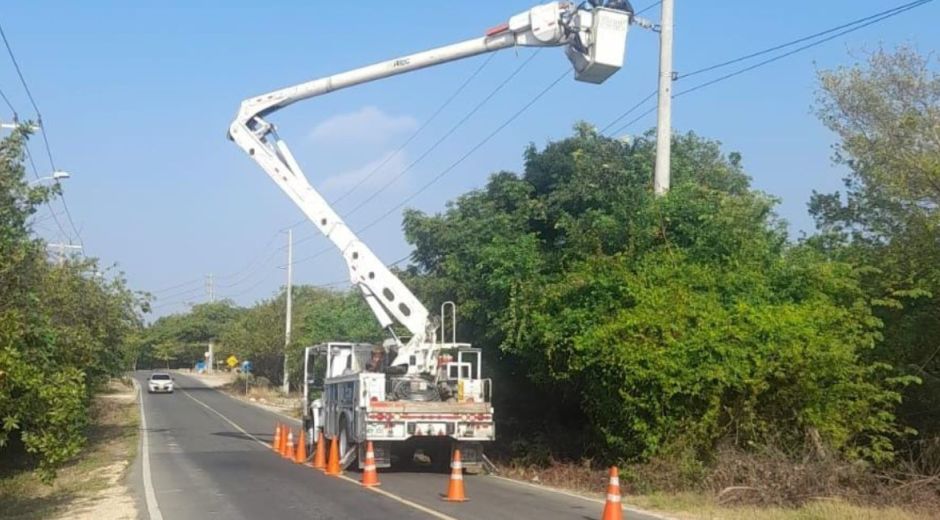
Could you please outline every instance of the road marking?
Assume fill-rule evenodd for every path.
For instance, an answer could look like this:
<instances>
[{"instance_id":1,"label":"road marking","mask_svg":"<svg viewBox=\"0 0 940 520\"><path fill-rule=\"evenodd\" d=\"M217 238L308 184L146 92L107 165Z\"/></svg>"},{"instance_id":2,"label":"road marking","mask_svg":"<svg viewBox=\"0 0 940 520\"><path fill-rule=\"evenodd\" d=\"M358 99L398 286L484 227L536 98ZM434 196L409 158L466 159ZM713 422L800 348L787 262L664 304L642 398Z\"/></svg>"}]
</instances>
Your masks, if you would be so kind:
<instances>
[{"instance_id":1,"label":"road marking","mask_svg":"<svg viewBox=\"0 0 940 520\"><path fill-rule=\"evenodd\" d=\"M384 490L374 488L365 488L365 489L376 493L396 501L402 504L430 515L441 520L458 520L455 518L426 507ZM202 401L194 397L185 390L180 388L181 392L188 397L208 410L214 413L224 420L239 431L267 449L270 449L270 445L262 441L242 428L237 424L224 415ZM358 487L361 487L358 481L347 476L339 475L340 479L354 484Z\"/></svg>"},{"instance_id":2,"label":"road marking","mask_svg":"<svg viewBox=\"0 0 940 520\"><path fill-rule=\"evenodd\" d=\"M132 379L136 390L137 390L140 413L142 436L141 440L142 444L142 470L145 495L145 501L150 520L163 520L162 514L159 508L154 490L150 466L150 458L148 432L146 418L143 401L143 394L139 384L136 379Z\"/></svg>"},{"instance_id":3,"label":"road marking","mask_svg":"<svg viewBox=\"0 0 940 520\"><path fill-rule=\"evenodd\" d=\"M364 489L374 492L413 508L426 513L442 520L457 520L456 518L447 515L421 505L393 494L389 492L376 487L365 487ZM339 478L355 484L357 486L362 487L359 481L343 475L339 475Z\"/></svg>"},{"instance_id":4,"label":"road marking","mask_svg":"<svg viewBox=\"0 0 940 520\"><path fill-rule=\"evenodd\" d=\"M227 417L200 400L194 397L188 392L181 388L180 390L183 394L208 410L214 413L228 423L242 434L247 436L265 448L270 449L270 445L262 441L255 436L245 430Z\"/></svg>"}]
</instances>

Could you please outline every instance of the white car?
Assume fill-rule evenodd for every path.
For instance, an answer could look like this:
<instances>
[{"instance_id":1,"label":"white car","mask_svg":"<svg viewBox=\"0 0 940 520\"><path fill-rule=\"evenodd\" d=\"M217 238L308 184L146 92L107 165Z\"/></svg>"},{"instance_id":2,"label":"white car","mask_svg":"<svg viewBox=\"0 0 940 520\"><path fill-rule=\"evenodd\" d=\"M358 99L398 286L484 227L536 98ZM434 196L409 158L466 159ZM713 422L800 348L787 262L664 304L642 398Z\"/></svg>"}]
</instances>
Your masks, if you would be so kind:
<instances>
[{"instance_id":1,"label":"white car","mask_svg":"<svg viewBox=\"0 0 940 520\"><path fill-rule=\"evenodd\" d=\"M148 392L153 393L160 392L173 393L174 385L174 380L168 373L153 373L148 380Z\"/></svg>"}]
</instances>

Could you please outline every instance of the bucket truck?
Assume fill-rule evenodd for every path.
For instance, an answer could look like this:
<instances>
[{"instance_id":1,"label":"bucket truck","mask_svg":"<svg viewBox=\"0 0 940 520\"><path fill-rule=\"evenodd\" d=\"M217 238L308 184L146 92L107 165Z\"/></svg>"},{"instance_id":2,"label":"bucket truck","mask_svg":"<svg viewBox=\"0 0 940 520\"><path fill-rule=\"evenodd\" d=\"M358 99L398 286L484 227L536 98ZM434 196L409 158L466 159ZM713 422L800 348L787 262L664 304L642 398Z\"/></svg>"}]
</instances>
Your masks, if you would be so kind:
<instances>
[{"instance_id":1,"label":"bucket truck","mask_svg":"<svg viewBox=\"0 0 940 520\"><path fill-rule=\"evenodd\" d=\"M362 465L365 440L373 441L379 468L391 465L393 448L417 449L437 464L447 464L452 448L459 447L469 469L483 463L482 442L495 440L495 428L491 381L482 377L482 357L479 349L456 341L456 306L446 303L437 319L349 227L310 182L268 118L277 111L299 101L349 87L514 46L537 47L563 47L578 81L600 84L622 67L628 28L635 14L626 0L590 0L579 5L557 1L536 6L485 32L483 36L298 84L244 100L229 130L229 137L260 166L342 254L351 280L389 337L381 346L335 342L305 349L304 424L311 442L321 430L328 439L338 437L341 461L345 468L357 459ZM410 337L397 335L395 325L407 330ZM443 313L449 308L451 318L449 331ZM321 397L311 400L313 389L322 390Z\"/></svg>"}]
</instances>

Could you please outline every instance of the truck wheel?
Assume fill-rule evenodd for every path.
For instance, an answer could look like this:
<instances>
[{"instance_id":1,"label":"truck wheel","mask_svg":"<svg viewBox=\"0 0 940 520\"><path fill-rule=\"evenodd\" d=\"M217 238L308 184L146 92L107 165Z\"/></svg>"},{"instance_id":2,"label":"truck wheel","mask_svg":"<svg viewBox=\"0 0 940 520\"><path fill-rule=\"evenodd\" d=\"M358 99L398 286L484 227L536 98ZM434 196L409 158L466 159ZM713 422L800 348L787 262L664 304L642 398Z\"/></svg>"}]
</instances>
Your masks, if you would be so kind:
<instances>
[{"instance_id":1,"label":"truck wheel","mask_svg":"<svg viewBox=\"0 0 940 520\"><path fill-rule=\"evenodd\" d=\"M347 424L344 420L341 424L338 442L338 448L340 459L341 461L345 459L350 450L357 450L356 444L351 442L348 430ZM354 456L349 459L349 462L342 469L346 469L356 461L357 457Z\"/></svg>"}]
</instances>

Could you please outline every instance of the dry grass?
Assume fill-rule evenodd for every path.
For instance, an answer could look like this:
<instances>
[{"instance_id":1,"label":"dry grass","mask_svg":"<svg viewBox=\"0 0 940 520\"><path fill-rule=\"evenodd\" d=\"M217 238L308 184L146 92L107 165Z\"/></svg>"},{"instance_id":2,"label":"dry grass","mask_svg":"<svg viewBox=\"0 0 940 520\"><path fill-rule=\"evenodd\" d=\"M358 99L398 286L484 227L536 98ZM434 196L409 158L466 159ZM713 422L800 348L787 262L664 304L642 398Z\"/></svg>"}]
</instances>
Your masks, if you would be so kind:
<instances>
[{"instance_id":1,"label":"dry grass","mask_svg":"<svg viewBox=\"0 0 940 520\"><path fill-rule=\"evenodd\" d=\"M239 378L217 388L237 398L265 408L296 418L302 417L302 399L295 395L285 396L281 390L265 382L250 382L247 386L244 377Z\"/></svg>"},{"instance_id":2,"label":"dry grass","mask_svg":"<svg viewBox=\"0 0 940 520\"><path fill-rule=\"evenodd\" d=\"M82 453L72 462L59 470L57 479L50 485L43 484L34 473L27 471L15 473L0 480L0 517L21 520L53 518L136 518L134 503L122 485L129 463L136 456L139 417L134 391L128 382L113 381L106 391L95 398L91 411L93 422L88 433L88 442ZM108 517L99 513L103 507L107 510Z\"/></svg>"},{"instance_id":3,"label":"dry grass","mask_svg":"<svg viewBox=\"0 0 940 520\"><path fill-rule=\"evenodd\" d=\"M868 520L925 520L936 517L926 513L918 513L894 507L880 507L852 505L838 499L812 501L795 508L749 506L732 507L720 505L713 497L699 493L674 493L631 496L626 497L624 501L641 508L665 513L672 517L684 520L688 519L705 520L719 519L724 520Z\"/></svg>"},{"instance_id":4,"label":"dry grass","mask_svg":"<svg viewBox=\"0 0 940 520\"><path fill-rule=\"evenodd\" d=\"M935 494L928 489L919 488L915 495L911 485L890 486L873 474L858 467L829 461L803 464L785 463L783 459L773 456L724 453L720 464L708 470L697 491L678 491L687 484L676 465L663 461L657 461L644 465L623 468L621 472L622 489L628 504L676 518L689 519L767 520L863 519L916 520L938 517ZM600 498L606 488L607 470L595 467L589 459L578 463L550 462L544 465L510 463L497 465L501 475L524 481L568 490ZM650 489L671 489L669 492L651 492Z\"/></svg>"}]
</instances>

